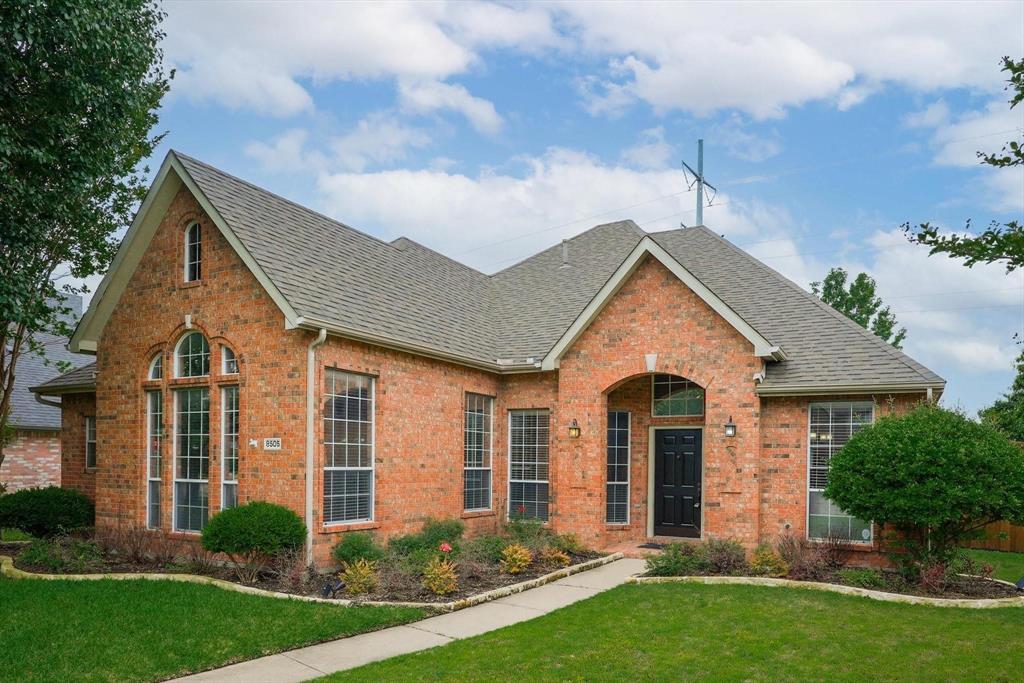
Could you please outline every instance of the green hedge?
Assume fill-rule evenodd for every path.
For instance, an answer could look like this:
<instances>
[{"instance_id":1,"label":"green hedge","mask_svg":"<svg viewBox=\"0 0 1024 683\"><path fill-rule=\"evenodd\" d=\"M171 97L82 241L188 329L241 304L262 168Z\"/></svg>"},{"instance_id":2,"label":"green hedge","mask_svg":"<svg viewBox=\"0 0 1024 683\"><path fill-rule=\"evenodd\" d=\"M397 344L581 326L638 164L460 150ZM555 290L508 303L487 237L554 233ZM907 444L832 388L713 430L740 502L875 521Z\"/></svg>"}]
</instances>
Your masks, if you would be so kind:
<instances>
[{"instance_id":1,"label":"green hedge","mask_svg":"<svg viewBox=\"0 0 1024 683\"><path fill-rule=\"evenodd\" d=\"M0 528L14 528L35 537L47 538L93 526L95 521L95 509L92 501L78 491L52 486L44 488L31 488L0 496Z\"/></svg>"}]
</instances>

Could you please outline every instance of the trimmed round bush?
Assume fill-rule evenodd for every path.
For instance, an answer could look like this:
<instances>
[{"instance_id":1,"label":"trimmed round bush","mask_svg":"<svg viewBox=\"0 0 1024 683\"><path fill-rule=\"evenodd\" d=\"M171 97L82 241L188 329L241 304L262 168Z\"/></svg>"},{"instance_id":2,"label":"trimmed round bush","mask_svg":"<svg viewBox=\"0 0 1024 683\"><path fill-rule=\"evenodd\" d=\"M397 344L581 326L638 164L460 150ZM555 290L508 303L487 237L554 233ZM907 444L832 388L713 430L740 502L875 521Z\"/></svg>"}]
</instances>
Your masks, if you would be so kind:
<instances>
[{"instance_id":1,"label":"trimmed round bush","mask_svg":"<svg viewBox=\"0 0 1024 683\"><path fill-rule=\"evenodd\" d=\"M14 528L38 538L49 538L65 533L93 526L95 521L95 511L93 503L83 494L74 490L52 486L43 488L31 488L0 496L0 528Z\"/></svg>"},{"instance_id":2,"label":"trimmed round bush","mask_svg":"<svg viewBox=\"0 0 1024 683\"><path fill-rule=\"evenodd\" d=\"M358 560L366 560L372 562L376 562L384 558L385 552L383 548L375 542L371 534L364 532L351 532L344 535L333 548L333 555L338 564L351 565Z\"/></svg>"},{"instance_id":3,"label":"trimmed round bush","mask_svg":"<svg viewBox=\"0 0 1024 683\"><path fill-rule=\"evenodd\" d=\"M949 561L959 544L987 523L1002 520L1024 524L1024 451L994 429L968 419L959 413L927 403L904 415L885 417L854 435L832 459L825 496L849 514L899 531L897 543L918 563L927 560Z\"/></svg>"},{"instance_id":4,"label":"trimmed round bush","mask_svg":"<svg viewBox=\"0 0 1024 683\"><path fill-rule=\"evenodd\" d=\"M302 547L306 537L306 528L301 518L289 508L266 502L256 501L222 511L212 517L202 531L202 545L207 551L224 553L230 556L251 556L256 555L273 556L285 551Z\"/></svg>"}]
</instances>

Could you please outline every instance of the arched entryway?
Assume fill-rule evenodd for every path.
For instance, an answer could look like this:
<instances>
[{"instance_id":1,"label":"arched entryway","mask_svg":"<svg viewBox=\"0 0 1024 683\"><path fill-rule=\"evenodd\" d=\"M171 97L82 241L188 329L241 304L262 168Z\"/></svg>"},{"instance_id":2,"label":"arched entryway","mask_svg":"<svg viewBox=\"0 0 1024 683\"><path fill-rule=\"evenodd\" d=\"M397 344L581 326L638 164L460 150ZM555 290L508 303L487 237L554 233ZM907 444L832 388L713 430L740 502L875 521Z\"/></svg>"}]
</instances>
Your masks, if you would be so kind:
<instances>
[{"instance_id":1,"label":"arched entryway","mask_svg":"<svg viewBox=\"0 0 1024 683\"><path fill-rule=\"evenodd\" d=\"M701 497L703 482L703 436L706 395L705 387L687 377L664 373L644 373L618 381L606 391L608 416L606 445L607 453L606 522L610 538L626 532L632 538L658 536L701 537L702 521Z\"/></svg>"}]
</instances>

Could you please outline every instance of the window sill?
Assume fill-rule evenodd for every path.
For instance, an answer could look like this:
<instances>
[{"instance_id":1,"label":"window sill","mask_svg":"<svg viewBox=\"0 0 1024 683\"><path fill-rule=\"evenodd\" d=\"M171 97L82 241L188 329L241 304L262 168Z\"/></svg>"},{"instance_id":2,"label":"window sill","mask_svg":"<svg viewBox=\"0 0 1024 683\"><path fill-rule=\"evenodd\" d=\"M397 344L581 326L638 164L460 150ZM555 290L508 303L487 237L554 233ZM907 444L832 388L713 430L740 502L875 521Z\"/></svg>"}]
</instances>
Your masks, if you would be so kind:
<instances>
[{"instance_id":1,"label":"window sill","mask_svg":"<svg viewBox=\"0 0 1024 683\"><path fill-rule=\"evenodd\" d=\"M492 510L470 510L461 512L461 519L470 519L486 517L493 517L497 515L496 511Z\"/></svg>"},{"instance_id":2,"label":"window sill","mask_svg":"<svg viewBox=\"0 0 1024 683\"><path fill-rule=\"evenodd\" d=\"M202 375L204 376L188 377L176 377L168 380L168 384L170 388L174 388L196 386L207 386L210 381L210 375Z\"/></svg>"},{"instance_id":3,"label":"window sill","mask_svg":"<svg viewBox=\"0 0 1024 683\"><path fill-rule=\"evenodd\" d=\"M98 468L94 466L92 467L85 467L84 469L84 473L87 474L95 474Z\"/></svg>"},{"instance_id":4,"label":"window sill","mask_svg":"<svg viewBox=\"0 0 1024 683\"><path fill-rule=\"evenodd\" d=\"M321 526L320 534L330 534L343 533L353 531L357 531L370 530L380 528L380 523L375 521L361 521L363 522L339 523L334 523Z\"/></svg>"},{"instance_id":5,"label":"window sill","mask_svg":"<svg viewBox=\"0 0 1024 683\"><path fill-rule=\"evenodd\" d=\"M844 543L836 543L837 547L845 551L856 552L873 552L877 550L874 538L872 541L864 542L852 541ZM828 542L821 539L816 539L808 538L808 543L812 545L823 545Z\"/></svg>"},{"instance_id":6,"label":"window sill","mask_svg":"<svg viewBox=\"0 0 1024 683\"><path fill-rule=\"evenodd\" d=\"M605 523L605 531L616 531L620 532L633 530L630 523Z\"/></svg>"},{"instance_id":7,"label":"window sill","mask_svg":"<svg viewBox=\"0 0 1024 683\"><path fill-rule=\"evenodd\" d=\"M202 278L197 280L187 281L181 281L179 284L179 289L184 289L197 287L202 286L203 282Z\"/></svg>"}]
</instances>

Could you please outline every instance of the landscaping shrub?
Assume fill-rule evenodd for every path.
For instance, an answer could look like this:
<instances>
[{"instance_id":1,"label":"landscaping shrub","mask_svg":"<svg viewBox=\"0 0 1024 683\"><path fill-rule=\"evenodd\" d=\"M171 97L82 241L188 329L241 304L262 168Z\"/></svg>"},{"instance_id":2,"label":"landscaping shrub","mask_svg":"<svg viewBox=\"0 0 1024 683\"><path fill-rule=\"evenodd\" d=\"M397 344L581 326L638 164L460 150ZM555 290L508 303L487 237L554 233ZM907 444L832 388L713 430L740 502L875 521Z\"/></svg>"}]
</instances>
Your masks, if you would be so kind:
<instances>
[{"instance_id":1,"label":"landscaping shrub","mask_svg":"<svg viewBox=\"0 0 1024 683\"><path fill-rule=\"evenodd\" d=\"M101 548L94 541L62 536L61 537L33 540L18 557L19 564L42 567L53 573L80 573L101 567L103 563L103 554Z\"/></svg>"},{"instance_id":2,"label":"landscaping shrub","mask_svg":"<svg viewBox=\"0 0 1024 683\"><path fill-rule=\"evenodd\" d=\"M253 583L271 560L280 553L302 547L306 534L306 527L298 515L286 507L265 502L256 501L220 512L212 517L202 531L202 547L211 552L225 554L232 560L241 581Z\"/></svg>"},{"instance_id":3,"label":"landscaping shrub","mask_svg":"<svg viewBox=\"0 0 1024 683\"><path fill-rule=\"evenodd\" d=\"M934 563L949 563L959 544L973 536L985 524L1003 519L1024 524L1024 452L993 428L975 422L958 413L927 403L904 415L884 417L854 435L845 446L832 457L825 495L836 505L858 518L871 520L899 533L896 543L906 553L904 567L912 572Z\"/></svg>"},{"instance_id":4,"label":"landscaping shrub","mask_svg":"<svg viewBox=\"0 0 1024 683\"><path fill-rule=\"evenodd\" d=\"M385 557L385 550L377 544L369 532L351 532L343 535L333 549L333 557L340 564L346 563L350 564L359 559L364 559L377 562Z\"/></svg>"},{"instance_id":5,"label":"landscaping shrub","mask_svg":"<svg viewBox=\"0 0 1024 683\"><path fill-rule=\"evenodd\" d=\"M340 577L345 582L345 589L348 594L357 595L369 592L375 589L378 584L377 563L363 557L343 566Z\"/></svg>"},{"instance_id":6,"label":"landscaping shrub","mask_svg":"<svg viewBox=\"0 0 1024 683\"><path fill-rule=\"evenodd\" d=\"M51 486L50 487L25 489L0 496L0 528L14 528L37 538L50 538L66 533L94 526L95 516L94 505L89 499L78 491Z\"/></svg>"},{"instance_id":7,"label":"landscaping shrub","mask_svg":"<svg viewBox=\"0 0 1024 683\"><path fill-rule=\"evenodd\" d=\"M457 590L457 576L455 563L447 559L434 556L427 564L423 572L423 586L428 590L437 595L447 595Z\"/></svg>"},{"instance_id":8,"label":"landscaping shrub","mask_svg":"<svg viewBox=\"0 0 1024 683\"><path fill-rule=\"evenodd\" d=\"M760 544L754 552L751 564L751 570L755 575L773 577L781 577L786 576L789 570L789 566L772 546L767 544Z\"/></svg>"},{"instance_id":9,"label":"landscaping shrub","mask_svg":"<svg viewBox=\"0 0 1024 683\"><path fill-rule=\"evenodd\" d=\"M949 583L949 568L946 563L935 561L931 561L920 567L918 573L920 586L929 593L937 594L941 594L945 592Z\"/></svg>"},{"instance_id":10,"label":"landscaping shrub","mask_svg":"<svg viewBox=\"0 0 1024 683\"><path fill-rule=\"evenodd\" d=\"M389 542L388 549L399 556L408 556L418 551L437 551L441 543L449 543L453 548L453 553L457 554L459 542L464 532L464 525L461 520L453 519L443 520L427 519L421 532L392 538Z\"/></svg>"},{"instance_id":11,"label":"landscaping shrub","mask_svg":"<svg viewBox=\"0 0 1024 683\"><path fill-rule=\"evenodd\" d=\"M538 556L538 560L541 564L559 567L566 567L571 563L571 559L568 554L550 545L539 552Z\"/></svg>"},{"instance_id":12,"label":"landscaping shrub","mask_svg":"<svg viewBox=\"0 0 1024 683\"><path fill-rule=\"evenodd\" d=\"M841 582L846 585L868 589L883 589L887 588L888 584L884 575L877 571L869 569L857 569L844 569L837 572L837 576Z\"/></svg>"},{"instance_id":13,"label":"landscaping shrub","mask_svg":"<svg viewBox=\"0 0 1024 683\"><path fill-rule=\"evenodd\" d=\"M564 553L580 555L588 552L588 548L584 545L577 535L572 533L554 535L550 540L550 546Z\"/></svg>"},{"instance_id":14,"label":"landscaping shrub","mask_svg":"<svg viewBox=\"0 0 1024 683\"><path fill-rule=\"evenodd\" d=\"M500 562L502 551L510 542L507 538L495 535L485 535L466 541L463 545L460 557L474 562L495 563Z\"/></svg>"},{"instance_id":15,"label":"landscaping shrub","mask_svg":"<svg viewBox=\"0 0 1024 683\"><path fill-rule=\"evenodd\" d=\"M533 555L529 549L522 544L516 543L508 546L502 551L502 556L499 564L502 572L513 575L518 574L522 572L529 567L533 560Z\"/></svg>"},{"instance_id":16,"label":"landscaping shrub","mask_svg":"<svg viewBox=\"0 0 1024 683\"><path fill-rule=\"evenodd\" d=\"M835 568L832 564L833 559L831 549L826 545L813 544L809 542L792 535L786 535L779 538L776 544L776 549L782 559L789 567L788 577L797 580L820 580L824 578Z\"/></svg>"},{"instance_id":17,"label":"landscaping shrub","mask_svg":"<svg viewBox=\"0 0 1024 683\"><path fill-rule=\"evenodd\" d=\"M700 545L692 543L671 543L663 547L660 553L649 555L646 560L646 573L652 576L681 576L698 575L707 573L709 568L705 554L702 550Z\"/></svg>"},{"instance_id":18,"label":"landscaping shrub","mask_svg":"<svg viewBox=\"0 0 1024 683\"><path fill-rule=\"evenodd\" d=\"M740 543L734 540L708 539L700 547L708 566L709 571L715 574L728 575L745 573L749 568L746 558L746 552Z\"/></svg>"},{"instance_id":19,"label":"landscaping shrub","mask_svg":"<svg viewBox=\"0 0 1024 683\"><path fill-rule=\"evenodd\" d=\"M549 544L554 536L553 532L545 526L541 520L530 518L526 519L513 516L506 524L505 531L516 543L530 549L538 550Z\"/></svg>"}]
</instances>

